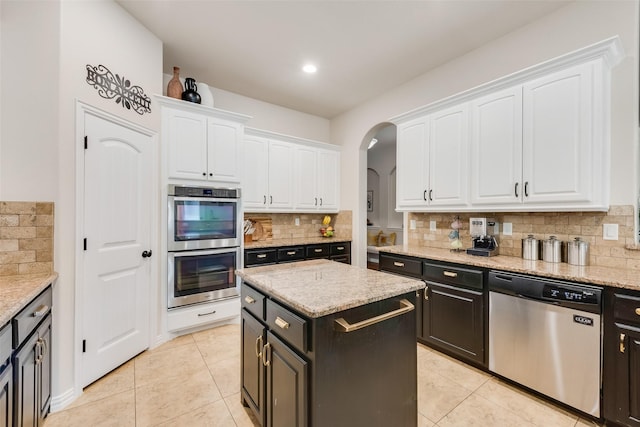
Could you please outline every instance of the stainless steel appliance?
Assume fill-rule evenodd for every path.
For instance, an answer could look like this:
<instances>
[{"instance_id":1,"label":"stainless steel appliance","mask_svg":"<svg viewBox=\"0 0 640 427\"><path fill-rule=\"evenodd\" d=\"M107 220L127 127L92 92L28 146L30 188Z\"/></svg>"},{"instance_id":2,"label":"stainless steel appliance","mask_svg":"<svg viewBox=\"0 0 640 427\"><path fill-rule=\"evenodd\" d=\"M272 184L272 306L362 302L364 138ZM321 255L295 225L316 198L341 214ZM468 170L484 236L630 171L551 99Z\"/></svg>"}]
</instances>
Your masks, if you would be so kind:
<instances>
[{"instance_id":1,"label":"stainless steel appliance","mask_svg":"<svg viewBox=\"0 0 640 427\"><path fill-rule=\"evenodd\" d=\"M470 233L472 240L472 248L467 249L466 253L471 255L486 256L492 256L497 255L497 250L498 244L495 237L498 233L498 226L495 220L486 218L470 218Z\"/></svg>"},{"instance_id":2,"label":"stainless steel appliance","mask_svg":"<svg viewBox=\"0 0 640 427\"><path fill-rule=\"evenodd\" d=\"M239 280L235 276L235 270L240 264L241 257L240 246L242 239L242 216L239 189L168 185L168 239L167 243L168 255L168 308L173 309L182 306L239 296Z\"/></svg>"},{"instance_id":3,"label":"stainless steel appliance","mask_svg":"<svg viewBox=\"0 0 640 427\"><path fill-rule=\"evenodd\" d=\"M168 242L167 247L169 251L175 251L230 247L239 247L242 237L241 210L239 205L240 197L240 189L235 189L169 185L168 192Z\"/></svg>"},{"instance_id":4,"label":"stainless steel appliance","mask_svg":"<svg viewBox=\"0 0 640 427\"><path fill-rule=\"evenodd\" d=\"M601 305L602 289L598 287L495 271L490 271L489 279L489 369L497 374L512 380L595 417L600 417L601 359Z\"/></svg>"},{"instance_id":5,"label":"stainless steel appliance","mask_svg":"<svg viewBox=\"0 0 640 427\"><path fill-rule=\"evenodd\" d=\"M172 252L168 253L168 309L196 303L232 297L239 295L235 273L236 267L240 258L240 247L235 248L191 251Z\"/></svg>"}]
</instances>

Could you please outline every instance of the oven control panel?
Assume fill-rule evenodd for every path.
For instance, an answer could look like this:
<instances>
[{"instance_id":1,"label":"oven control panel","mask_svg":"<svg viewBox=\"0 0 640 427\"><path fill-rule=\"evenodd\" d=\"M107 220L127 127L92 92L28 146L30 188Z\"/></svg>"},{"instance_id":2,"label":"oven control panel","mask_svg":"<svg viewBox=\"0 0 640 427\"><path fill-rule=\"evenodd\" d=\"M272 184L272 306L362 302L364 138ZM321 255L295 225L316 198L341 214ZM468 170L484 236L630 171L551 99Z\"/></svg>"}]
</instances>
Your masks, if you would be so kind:
<instances>
[{"instance_id":1,"label":"oven control panel","mask_svg":"<svg viewBox=\"0 0 640 427\"><path fill-rule=\"evenodd\" d=\"M193 197L227 198L240 198L240 189L228 188L197 187L193 186L185 186L169 185L168 195L172 196Z\"/></svg>"}]
</instances>

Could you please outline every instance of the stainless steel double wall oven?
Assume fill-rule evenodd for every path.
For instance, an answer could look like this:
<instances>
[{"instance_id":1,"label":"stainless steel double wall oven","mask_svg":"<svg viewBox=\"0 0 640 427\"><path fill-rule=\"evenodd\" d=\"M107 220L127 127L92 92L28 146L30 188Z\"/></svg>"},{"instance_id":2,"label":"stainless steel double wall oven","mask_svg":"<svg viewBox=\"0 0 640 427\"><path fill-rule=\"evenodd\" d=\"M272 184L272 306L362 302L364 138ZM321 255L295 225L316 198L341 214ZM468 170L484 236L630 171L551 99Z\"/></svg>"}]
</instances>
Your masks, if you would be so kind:
<instances>
[{"instance_id":1,"label":"stainless steel double wall oven","mask_svg":"<svg viewBox=\"0 0 640 427\"><path fill-rule=\"evenodd\" d=\"M240 246L242 237L242 217L239 189L168 185L168 309L237 296L239 292L235 273L241 254Z\"/></svg>"}]
</instances>

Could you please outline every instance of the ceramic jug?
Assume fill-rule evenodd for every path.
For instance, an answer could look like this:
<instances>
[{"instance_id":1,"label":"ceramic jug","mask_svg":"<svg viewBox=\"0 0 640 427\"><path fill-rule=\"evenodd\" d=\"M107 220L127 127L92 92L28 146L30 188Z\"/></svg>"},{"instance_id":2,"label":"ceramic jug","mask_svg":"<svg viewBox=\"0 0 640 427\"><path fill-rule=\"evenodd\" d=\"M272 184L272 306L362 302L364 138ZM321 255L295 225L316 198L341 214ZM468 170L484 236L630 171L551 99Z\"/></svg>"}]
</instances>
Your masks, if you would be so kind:
<instances>
[{"instance_id":1,"label":"ceramic jug","mask_svg":"<svg viewBox=\"0 0 640 427\"><path fill-rule=\"evenodd\" d=\"M182 100L186 101L201 104L201 96L197 92L197 86L195 82L195 79L191 78L185 78L185 90L182 94Z\"/></svg>"}]
</instances>

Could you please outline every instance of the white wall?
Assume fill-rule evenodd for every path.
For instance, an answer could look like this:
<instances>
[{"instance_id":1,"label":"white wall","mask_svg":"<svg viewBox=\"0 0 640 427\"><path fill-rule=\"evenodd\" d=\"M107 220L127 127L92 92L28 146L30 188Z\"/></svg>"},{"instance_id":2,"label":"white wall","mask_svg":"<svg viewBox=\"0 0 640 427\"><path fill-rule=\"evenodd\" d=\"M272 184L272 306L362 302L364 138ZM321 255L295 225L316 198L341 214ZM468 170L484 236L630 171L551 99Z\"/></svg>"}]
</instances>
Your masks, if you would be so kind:
<instances>
[{"instance_id":1,"label":"white wall","mask_svg":"<svg viewBox=\"0 0 640 427\"><path fill-rule=\"evenodd\" d=\"M0 200L52 201L57 193L57 135L58 131L57 98L59 71L58 47L60 24L59 5L52 2L31 2L1 1L0 6L0 51L2 55L0 74L0 110L2 114L0 118Z\"/></svg>"},{"instance_id":2,"label":"white wall","mask_svg":"<svg viewBox=\"0 0 640 427\"><path fill-rule=\"evenodd\" d=\"M365 254L366 192L366 154L362 143L370 138L374 127L394 116L550 59L616 35L620 35L627 57L612 72L612 121L611 126L612 154L611 204L635 204L638 197L637 167L638 151L638 1L583 1L572 3L545 17L456 59L338 117L331 121L332 141L343 146L342 155L342 177L341 208L353 210L353 243L354 263L365 265Z\"/></svg>"}]
</instances>

